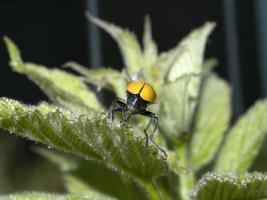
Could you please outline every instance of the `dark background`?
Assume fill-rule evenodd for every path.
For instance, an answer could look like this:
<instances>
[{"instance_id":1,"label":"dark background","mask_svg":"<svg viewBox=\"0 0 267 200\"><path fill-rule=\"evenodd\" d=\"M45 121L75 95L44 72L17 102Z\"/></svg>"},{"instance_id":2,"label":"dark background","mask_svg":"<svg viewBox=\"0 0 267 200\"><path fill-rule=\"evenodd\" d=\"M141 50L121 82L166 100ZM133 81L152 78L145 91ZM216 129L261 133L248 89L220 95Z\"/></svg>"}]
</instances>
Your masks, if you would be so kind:
<instances>
[{"instance_id":1,"label":"dark background","mask_svg":"<svg viewBox=\"0 0 267 200\"><path fill-rule=\"evenodd\" d=\"M215 70L219 75L233 84L233 92L234 118L243 113L257 99L265 96L261 83L262 66L259 65L259 48L257 44L261 43L257 37L260 24L256 15L255 1L245 0L240 1L224 0L174 0L162 1L123 0L101 1L89 0L85 1L61 0L54 1L50 0L26 0L22 1L8 0L0 0L0 37L7 35L17 44L21 51L24 60L42 64L49 67L59 67L66 62L72 60L89 67L92 63L92 56L99 57L98 62L105 66L111 66L121 70L123 63L117 45L106 33L99 31L100 34L98 52L90 50L90 38L94 37L92 27L86 19L84 13L88 8L94 13L98 13L99 17L123 27L127 27L135 32L140 40L142 36L144 15L150 14L153 25L153 35L161 51L174 47L182 37L186 36L192 29L201 25L206 21L215 21L217 26L208 43L206 54L206 58L214 57L218 59L219 63ZM35 103L47 99L40 90L23 76L12 72L8 64L8 56L3 40L0 40L0 95L20 100L25 103ZM13 152L14 157L20 152L20 159L16 158L16 163L21 166L27 161L31 160L32 164L36 163L39 157L29 151L29 145L22 140L4 136L6 140L12 141L17 147L17 151Z\"/></svg>"}]
</instances>

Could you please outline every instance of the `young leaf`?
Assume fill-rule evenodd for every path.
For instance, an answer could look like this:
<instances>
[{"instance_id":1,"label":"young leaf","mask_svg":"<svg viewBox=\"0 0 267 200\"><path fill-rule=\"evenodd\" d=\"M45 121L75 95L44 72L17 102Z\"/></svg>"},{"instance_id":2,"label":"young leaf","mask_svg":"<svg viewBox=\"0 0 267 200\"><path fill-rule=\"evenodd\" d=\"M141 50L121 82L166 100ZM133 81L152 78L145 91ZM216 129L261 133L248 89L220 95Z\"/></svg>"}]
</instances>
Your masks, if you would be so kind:
<instances>
[{"instance_id":1,"label":"young leaf","mask_svg":"<svg viewBox=\"0 0 267 200\"><path fill-rule=\"evenodd\" d=\"M155 80L160 81L173 81L183 76L190 74L201 74L203 70L202 68L204 56L205 45L208 37L214 28L215 23L208 22L201 27L194 30L187 36L174 48L166 52L162 52L158 57L151 70L151 73Z\"/></svg>"},{"instance_id":2,"label":"young leaf","mask_svg":"<svg viewBox=\"0 0 267 200\"><path fill-rule=\"evenodd\" d=\"M245 174L239 177L229 174L223 174L209 173L204 175L201 179L197 184L195 188L190 194L191 197L197 200L212 200L216 199L217 200L253 200L267 198L267 177L265 174L255 173L249 174Z\"/></svg>"},{"instance_id":3,"label":"young leaf","mask_svg":"<svg viewBox=\"0 0 267 200\"><path fill-rule=\"evenodd\" d=\"M253 107L252 106L249 110L231 129L227 137L224 145L221 151L217 160L215 170L221 172L226 172L243 173L247 171L253 161L259 150L263 142L263 140L267 131L267 100L258 101Z\"/></svg>"},{"instance_id":4,"label":"young leaf","mask_svg":"<svg viewBox=\"0 0 267 200\"><path fill-rule=\"evenodd\" d=\"M176 139L182 134L188 133L190 127L193 114L196 105L197 99L197 93L195 94L191 91L196 90L189 87L189 83L197 83L201 77L192 75L186 75L181 77L175 81L167 84L163 85L161 89L159 99L160 97L160 118L159 122L164 134L170 138L168 139Z\"/></svg>"},{"instance_id":5,"label":"young leaf","mask_svg":"<svg viewBox=\"0 0 267 200\"><path fill-rule=\"evenodd\" d=\"M125 91L124 84L125 86L125 81L122 74L118 71L111 68L104 68L96 69L92 70L82 66L77 63L73 62L69 62L65 64L64 63L64 67L69 67L75 71L86 77L85 81L89 83L98 87L98 89L104 88L113 92L119 97L122 98L125 96Z\"/></svg>"},{"instance_id":6,"label":"young leaf","mask_svg":"<svg viewBox=\"0 0 267 200\"><path fill-rule=\"evenodd\" d=\"M26 193L22 193L7 195L0 195L0 200L41 200L52 200L50 199L57 200L115 200L115 198L106 198L102 196L100 197L89 194L87 195L66 195L46 193L28 192Z\"/></svg>"},{"instance_id":7,"label":"young leaf","mask_svg":"<svg viewBox=\"0 0 267 200\"><path fill-rule=\"evenodd\" d=\"M96 98L95 94L84 84L81 78L63 71L56 69L48 69L42 66L34 64L28 63L24 63L21 58L19 50L16 46L9 38L5 37L4 39L6 43L10 56L10 64L13 70L19 73L27 75L29 79L36 83L46 94L49 98L59 105L67 108L72 111L78 115L88 113L92 108L96 110L102 110L102 107L99 102Z\"/></svg>"},{"instance_id":8,"label":"young leaf","mask_svg":"<svg viewBox=\"0 0 267 200\"><path fill-rule=\"evenodd\" d=\"M138 41L135 34L131 32L128 30L123 29L115 25L100 19L93 16L88 12L87 11L87 16L89 20L110 34L116 41L120 49L121 53L122 54L125 66L128 68L130 74L132 74L136 73L141 69L142 65L142 51Z\"/></svg>"},{"instance_id":9,"label":"young leaf","mask_svg":"<svg viewBox=\"0 0 267 200\"><path fill-rule=\"evenodd\" d=\"M133 132L126 127L120 127L115 124L109 124L107 119L103 119L97 115L91 112L91 117L84 115L78 118L74 118L62 111L58 110L44 114L40 107L29 107L12 100L2 98L0 101L0 127L16 134L34 141L44 143L44 144L77 154L85 158L96 160L115 170L126 174L144 183L150 182L153 178L167 172L167 166L166 162L158 152L156 148L152 146L148 147L144 147L144 139L133 135Z\"/></svg>"},{"instance_id":10,"label":"young leaf","mask_svg":"<svg viewBox=\"0 0 267 200\"><path fill-rule=\"evenodd\" d=\"M170 56L174 56L175 60L171 67L170 68L167 78L168 81L173 81L182 76L189 74L198 74L202 72L202 68L204 56L204 52L208 36L210 35L215 26L215 23L207 22L201 27L192 31L187 37L182 40L176 48L171 51Z\"/></svg>"},{"instance_id":11,"label":"young leaf","mask_svg":"<svg viewBox=\"0 0 267 200\"><path fill-rule=\"evenodd\" d=\"M214 27L214 23L206 23L204 26L191 32L186 38L182 40L177 47L161 55L159 59L158 65L164 64L165 66L166 78L168 82L162 88L160 94L161 100L160 111L161 117L160 124L165 133L171 138L173 136L177 138L182 134L188 132L191 124L197 101L203 71L202 67L203 63L205 45L207 38L213 29ZM157 69L162 75L161 66L158 66Z\"/></svg>"},{"instance_id":12,"label":"young leaf","mask_svg":"<svg viewBox=\"0 0 267 200\"><path fill-rule=\"evenodd\" d=\"M154 41L152 37L151 25L151 21L149 16L146 16L145 19L144 27L143 44L144 48L143 53L143 67L146 68L151 67L154 63L156 61L158 52L157 45Z\"/></svg>"},{"instance_id":13,"label":"young leaf","mask_svg":"<svg viewBox=\"0 0 267 200\"><path fill-rule=\"evenodd\" d=\"M215 58L208 58L210 59L206 59L203 63L203 69L204 71L209 72L213 70L219 63L219 61Z\"/></svg>"},{"instance_id":14,"label":"young leaf","mask_svg":"<svg viewBox=\"0 0 267 200\"><path fill-rule=\"evenodd\" d=\"M190 149L191 153L191 164L193 169L196 170L213 159L223 138L223 136L229 125L230 118L231 114L231 106L230 87L226 82L214 75L209 75L204 82L202 89L200 100L198 107L193 130L192 131L193 137L191 143Z\"/></svg>"}]
</instances>

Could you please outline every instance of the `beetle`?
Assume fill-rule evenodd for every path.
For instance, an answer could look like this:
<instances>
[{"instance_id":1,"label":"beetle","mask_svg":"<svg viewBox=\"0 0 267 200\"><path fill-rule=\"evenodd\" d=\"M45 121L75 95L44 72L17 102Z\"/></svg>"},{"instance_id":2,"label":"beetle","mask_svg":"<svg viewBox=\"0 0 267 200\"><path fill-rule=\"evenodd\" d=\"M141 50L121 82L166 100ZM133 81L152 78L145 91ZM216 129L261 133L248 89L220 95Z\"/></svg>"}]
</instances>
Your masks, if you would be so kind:
<instances>
[{"instance_id":1,"label":"beetle","mask_svg":"<svg viewBox=\"0 0 267 200\"><path fill-rule=\"evenodd\" d=\"M126 86L126 102L119 98L116 98L112 103L108 111L108 118L110 118L113 122L114 120L114 116L115 112L121 112L122 114L123 120L124 122L128 121L131 116L138 114L148 117L150 119L144 130L144 133L146 137L145 146L148 146L149 140L164 154L164 158L167 159L167 155L165 151L158 146L153 140L154 135L155 135L158 128L158 118L155 114L151 112L146 110L147 106L150 104L154 103L156 100L156 93L152 86L148 83L144 81L140 80L136 80L132 81L129 81ZM149 137L147 132L153 122L155 123L155 126L152 132Z\"/></svg>"}]
</instances>

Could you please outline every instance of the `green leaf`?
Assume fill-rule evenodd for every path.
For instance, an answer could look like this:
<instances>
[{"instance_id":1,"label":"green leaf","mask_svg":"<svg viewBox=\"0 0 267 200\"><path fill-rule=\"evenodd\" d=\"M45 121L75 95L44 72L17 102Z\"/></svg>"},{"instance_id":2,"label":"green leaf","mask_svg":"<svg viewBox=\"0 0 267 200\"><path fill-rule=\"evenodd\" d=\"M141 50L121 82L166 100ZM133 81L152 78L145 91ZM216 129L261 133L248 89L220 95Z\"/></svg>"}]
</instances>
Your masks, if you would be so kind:
<instances>
[{"instance_id":1,"label":"green leaf","mask_svg":"<svg viewBox=\"0 0 267 200\"><path fill-rule=\"evenodd\" d=\"M67 183L69 191L73 192L73 188L74 176L76 182L84 183L87 187L87 191L84 191L84 193L92 193L92 191L96 191L98 193L105 194L109 196L115 197L119 199L132 200L138 199L143 200L149 199L146 194L145 189L140 186L134 181L128 177L120 174L113 170L107 168L101 164L94 162L86 162L88 163L82 162L77 170L68 172L72 175L67 177ZM95 173L87 173L91 171Z\"/></svg>"},{"instance_id":2,"label":"green leaf","mask_svg":"<svg viewBox=\"0 0 267 200\"><path fill-rule=\"evenodd\" d=\"M178 46L169 53L170 57L174 57L174 59L175 59L170 67L170 69L167 78L168 81L173 81L182 76L189 74L197 74L202 73L203 69L202 69L204 57L204 53L207 40L208 37L211 33L215 26L215 23L207 22L201 27L194 30L185 38L180 42Z\"/></svg>"},{"instance_id":3,"label":"green leaf","mask_svg":"<svg viewBox=\"0 0 267 200\"><path fill-rule=\"evenodd\" d=\"M190 148L191 154L191 161L192 167L195 171L213 159L221 143L223 136L229 125L231 114L231 94L229 85L226 82L214 75L209 75L204 82L202 89L200 100L195 119L194 126L192 133L193 135Z\"/></svg>"},{"instance_id":4,"label":"green leaf","mask_svg":"<svg viewBox=\"0 0 267 200\"><path fill-rule=\"evenodd\" d=\"M125 90L124 85L125 87L125 81L122 74L118 71L111 68L104 68L96 69L92 70L82 66L77 63L73 62L69 62L65 64L64 63L64 67L69 67L75 71L86 77L85 80L87 82L98 87L98 91L102 88L104 88L113 92L119 97L122 98L125 96Z\"/></svg>"},{"instance_id":5,"label":"green leaf","mask_svg":"<svg viewBox=\"0 0 267 200\"><path fill-rule=\"evenodd\" d=\"M144 27L143 44L144 48L143 53L143 67L146 68L151 67L155 62L157 58L158 54L157 44L154 41L152 37L151 25L151 21L149 16L146 16L145 19Z\"/></svg>"},{"instance_id":6,"label":"green leaf","mask_svg":"<svg viewBox=\"0 0 267 200\"><path fill-rule=\"evenodd\" d=\"M162 199L171 200L177 199L181 199L179 193L178 189L179 187L179 181L178 183L179 175L174 172L170 170L167 175L161 176L156 180L157 187L158 189L162 194Z\"/></svg>"},{"instance_id":7,"label":"green leaf","mask_svg":"<svg viewBox=\"0 0 267 200\"><path fill-rule=\"evenodd\" d=\"M110 34L117 43L120 49L121 53L122 54L125 66L128 68L130 74L134 74L138 72L141 69L142 65L142 51L136 36L134 33L126 29L123 29L115 25L100 19L93 16L88 12L87 11L87 16L89 20Z\"/></svg>"},{"instance_id":8,"label":"green leaf","mask_svg":"<svg viewBox=\"0 0 267 200\"><path fill-rule=\"evenodd\" d=\"M144 189L139 186L136 182L129 177L122 174L114 170L107 167L101 163L88 160L83 160L58 153L49 151L44 149L37 149L37 152L46 157L53 162L60 166L65 173L65 184L68 191L75 194L95 194L115 197L119 199L131 200L138 199L148 199Z\"/></svg>"},{"instance_id":9,"label":"green leaf","mask_svg":"<svg viewBox=\"0 0 267 200\"><path fill-rule=\"evenodd\" d=\"M208 58L210 59L206 59L203 64L203 70L207 72L209 72L216 67L219 63L218 59L214 58Z\"/></svg>"},{"instance_id":10,"label":"green leaf","mask_svg":"<svg viewBox=\"0 0 267 200\"><path fill-rule=\"evenodd\" d=\"M250 174L248 173L243 175L239 177L229 174L221 174L209 173L204 175L201 179L197 184L195 188L190 194L191 197L200 200L215 200L213 199L220 200L251 200L262 199L267 197L267 177L265 174L255 173Z\"/></svg>"},{"instance_id":11,"label":"green leaf","mask_svg":"<svg viewBox=\"0 0 267 200\"><path fill-rule=\"evenodd\" d=\"M205 46L207 38L213 29L215 25L214 23L206 23L201 27L191 32L186 38L181 41L177 47L166 53L160 54L158 66L156 66L158 73L166 74L166 77L160 77L166 79L167 83L161 88L160 95L160 110L161 116L160 125L169 138L176 139L182 134L188 133L191 125L193 116L198 99L201 80L204 70L202 69L203 63ZM162 73L161 69L165 69L166 73Z\"/></svg>"},{"instance_id":12,"label":"green leaf","mask_svg":"<svg viewBox=\"0 0 267 200\"><path fill-rule=\"evenodd\" d=\"M40 200L52 200L50 199L57 200L116 200L112 198L109 198L99 197L92 195L72 195L54 194L48 193L30 192L24 192L26 193L22 193L7 195L0 195L0 200Z\"/></svg>"},{"instance_id":13,"label":"green leaf","mask_svg":"<svg viewBox=\"0 0 267 200\"><path fill-rule=\"evenodd\" d=\"M102 107L98 101L95 95L83 82L81 78L61 70L55 69L48 69L42 66L30 63L24 63L21 58L20 53L18 49L14 43L7 37L4 38L10 55L10 64L13 70L16 72L27 75L27 77L38 85L45 93L49 98L59 105L67 108L72 111L78 115L88 113L92 108L96 110L102 110Z\"/></svg>"},{"instance_id":14,"label":"green leaf","mask_svg":"<svg viewBox=\"0 0 267 200\"><path fill-rule=\"evenodd\" d=\"M267 131L267 100L262 100L257 102L254 106L249 109L245 115L241 117L238 121L231 129L225 141L225 143L219 155L216 165L215 170L221 172L227 172L242 173L246 172L252 163L260 148L262 146L263 140Z\"/></svg>"},{"instance_id":15,"label":"green leaf","mask_svg":"<svg viewBox=\"0 0 267 200\"><path fill-rule=\"evenodd\" d=\"M175 48L171 49L166 52L162 52L158 57L151 70L151 74L154 79L158 81L173 81L183 76L190 74L197 74L202 73L203 69L202 68L204 56L205 47L208 37L214 28L216 23L208 22L202 26L194 30L179 43Z\"/></svg>"},{"instance_id":16,"label":"green leaf","mask_svg":"<svg viewBox=\"0 0 267 200\"><path fill-rule=\"evenodd\" d=\"M65 175L65 184L66 188L71 194L82 195L91 195L95 197L99 197L101 199L118 199L113 197L112 197L105 194L97 191L93 188L92 188L84 182L78 178L74 176L69 175ZM106 182L109 183L109 181Z\"/></svg>"},{"instance_id":17,"label":"green leaf","mask_svg":"<svg viewBox=\"0 0 267 200\"><path fill-rule=\"evenodd\" d=\"M144 139L133 135L133 132L126 126L121 127L116 124L109 124L108 120L91 112L91 117L83 115L78 118L74 118L62 111L58 110L44 114L40 107L29 107L12 100L2 98L0 101L0 127L18 135L29 139L38 142L70 152L77 154L85 158L96 160L117 171L128 175L144 184L150 184L152 179L167 172L168 167L166 162L163 157L154 146L144 147Z\"/></svg>"},{"instance_id":18,"label":"green leaf","mask_svg":"<svg viewBox=\"0 0 267 200\"><path fill-rule=\"evenodd\" d=\"M194 88L190 88L190 83L197 83L201 77L193 75L186 75L181 77L175 81L167 84L163 85L161 89L159 98L160 108L160 121L159 119L160 126L163 131L162 131L169 139L173 140L179 138L180 135L188 133L190 128L191 122L196 105L198 93L193 94Z\"/></svg>"}]
</instances>

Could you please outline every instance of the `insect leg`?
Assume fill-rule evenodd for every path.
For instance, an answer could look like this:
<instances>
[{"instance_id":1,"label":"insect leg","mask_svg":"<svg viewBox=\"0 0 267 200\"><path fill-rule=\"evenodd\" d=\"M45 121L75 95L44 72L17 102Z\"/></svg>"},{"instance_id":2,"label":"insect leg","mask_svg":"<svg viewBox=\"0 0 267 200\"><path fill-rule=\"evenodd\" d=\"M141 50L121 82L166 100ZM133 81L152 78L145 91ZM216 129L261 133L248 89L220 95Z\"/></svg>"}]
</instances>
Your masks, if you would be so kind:
<instances>
[{"instance_id":1,"label":"insect leg","mask_svg":"<svg viewBox=\"0 0 267 200\"><path fill-rule=\"evenodd\" d=\"M161 151L164 155L164 157L166 160L168 156L167 155L165 151L161 148L154 142L153 138L156 133L158 126L158 118L154 113L147 111L145 111L141 114L148 117L150 118L150 119L147 125L144 130L144 132L146 136L146 142L145 144L147 147L148 143L148 138L149 138L151 142L155 145L157 149ZM147 131L151 125L154 120L155 124L155 125L153 130L150 136L148 137Z\"/></svg>"},{"instance_id":2,"label":"insect leg","mask_svg":"<svg viewBox=\"0 0 267 200\"><path fill-rule=\"evenodd\" d=\"M153 121L154 120L153 117L152 117L149 115L144 115L150 117L150 119L147 125L144 130L144 135L145 133L146 139L145 146L148 146L148 141L149 137L147 133L147 132ZM156 132L156 126L153 131Z\"/></svg>"},{"instance_id":3,"label":"insect leg","mask_svg":"<svg viewBox=\"0 0 267 200\"><path fill-rule=\"evenodd\" d=\"M126 124L128 120L129 120L131 116L138 114L138 112L131 111L131 112L126 113L125 111L123 115L123 120L121 122L122 124ZM127 108L128 107L124 108L127 109Z\"/></svg>"},{"instance_id":4,"label":"insect leg","mask_svg":"<svg viewBox=\"0 0 267 200\"><path fill-rule=\"evenodd\" d=\"M108 111L108 118L112 119L113 122L114 120L114 113L117 112L122 112L124 119L125 117L125 112L127 109L127 107L124 102L117 98L112 102L112 103Z\"/></svg>"}]
</instances>

